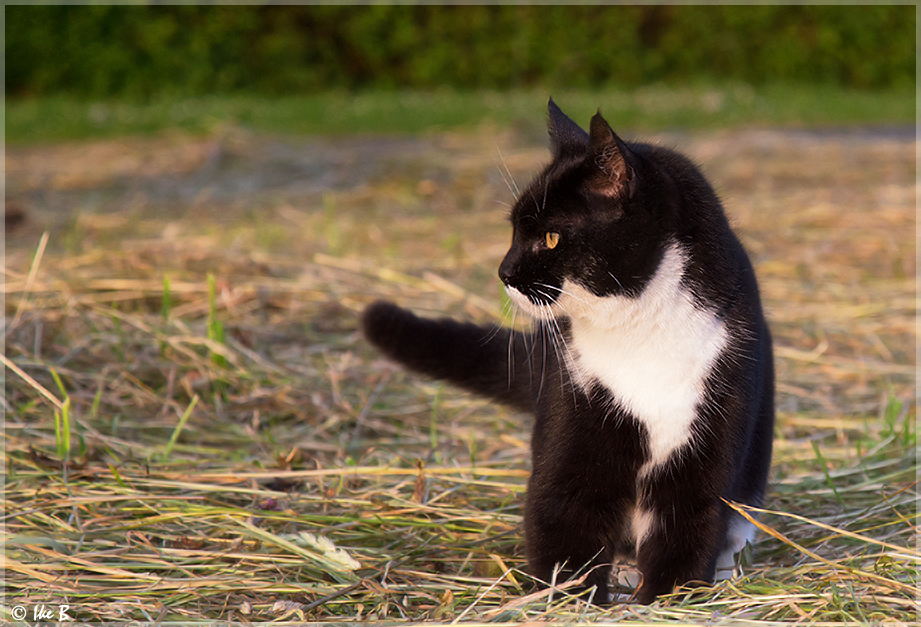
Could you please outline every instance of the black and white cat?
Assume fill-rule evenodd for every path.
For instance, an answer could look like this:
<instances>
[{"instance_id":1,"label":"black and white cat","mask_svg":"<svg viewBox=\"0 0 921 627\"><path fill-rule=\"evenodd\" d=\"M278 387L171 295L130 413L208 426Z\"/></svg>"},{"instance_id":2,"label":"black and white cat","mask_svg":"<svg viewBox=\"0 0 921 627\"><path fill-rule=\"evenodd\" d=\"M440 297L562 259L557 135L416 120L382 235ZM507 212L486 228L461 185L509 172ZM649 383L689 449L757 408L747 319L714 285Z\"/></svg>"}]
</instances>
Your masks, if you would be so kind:
<instances>
[{"instance_id":1,"label":"black and white cat","mask_svg":"<svg viewBox=\"0 0 921 627\"><path fill-rule=\"evenodd\" d=\"M422 319L394 304L377 302L364 311L364 334L388 356L410 368L533 413L532 466L525 503L525 542L530 573L543 583L587 574L585 590L597 585L594 599L606 600L613 559L633 555L642 579L634 598L646 604L678 585L713 581L716 568L732 567L734 555L753 537L753 526L728 508L723 499L756 506L762 503L770 464L774 414L774 386L771 342L752 265L729 225L717 196L697 168L682 155L656 146L621 141L599 113L592 118L588 134L549 102L552 161L520 196L512 211L513 241L498 273L513 303L537 319L532 333L492 329L447 319Z\"/></svg>"}]
</instances>

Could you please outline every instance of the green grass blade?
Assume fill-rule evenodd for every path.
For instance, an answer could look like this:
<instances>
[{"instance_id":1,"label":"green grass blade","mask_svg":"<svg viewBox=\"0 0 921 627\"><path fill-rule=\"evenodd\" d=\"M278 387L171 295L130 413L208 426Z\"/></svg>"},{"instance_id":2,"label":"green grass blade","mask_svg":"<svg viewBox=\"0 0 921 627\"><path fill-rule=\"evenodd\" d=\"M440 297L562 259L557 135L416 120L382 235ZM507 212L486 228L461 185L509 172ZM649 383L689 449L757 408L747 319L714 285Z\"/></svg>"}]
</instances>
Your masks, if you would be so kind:
<instances>
[{"instance_id":1,"label":"green grass blade","mask_svg":"<svg viewBox=\"0 0 921 627\"><path fill-rule=\"evenodd\" d=\"M173 431L169 441L163 453L162 458L165 462L169 457L183 429L199 400L199 396L195 393L189 405L181 417L178 423Z\"/></svg>"}]
</instances>

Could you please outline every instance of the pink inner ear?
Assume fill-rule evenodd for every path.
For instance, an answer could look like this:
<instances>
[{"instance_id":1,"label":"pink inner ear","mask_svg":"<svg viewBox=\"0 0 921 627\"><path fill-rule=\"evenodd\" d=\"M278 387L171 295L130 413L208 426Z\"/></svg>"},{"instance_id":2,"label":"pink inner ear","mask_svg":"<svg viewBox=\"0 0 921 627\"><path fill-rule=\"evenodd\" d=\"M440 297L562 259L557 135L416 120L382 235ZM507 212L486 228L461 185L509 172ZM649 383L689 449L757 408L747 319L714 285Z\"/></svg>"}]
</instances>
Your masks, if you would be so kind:
<instances>
[{"instance_id":1,"label":"pink inner ear","mask_svg":"<svg viewBox=\"0 0 921 627\"><path fill-rule=\"evenodd\" d=\"M613 149L615 154L599 155L595 161L598 171L587 183L587 189L592 193L609 198L615 198L623 195L629 183L629 177L633 175L630 169L624 162L622 156L615 146Z\"/></svg>"},{"instance_id":2,"label":"pink inner ear","mask_svg":"<svg viewBox=\"0 0 921 627\"><path fill-rule=\"evenodd\" d=\"M592 192L607 197L616 197L622 194L629 184L632 173L627 163L616 136L600 115L592 117L590 150L594 153L593 163L598 172L592 178L588 185Z\"/></svg>"},{"instance_id":3,"label":"pink inner ear","mask_svg":"<svg viewBox=\"0 0 921 627\"><path fill-rule=\"evenodd\" d=\"M592 193L608 198L614 199L622 195L623 186L618 184L612 185L609 184L605 185L591 186L590 189Z\"/></svg>"},{"instance_id":4,"label":"pink inner ear","mask_svg":"<svg viewBox=\"0 0 921 627\"><path fill-rule=\"evenodd\" d=\"M626 170L624 159L616 144L610 143L604 146L600 153L595 156L595 164L602 173L616 180L620 178L620 173Z\"/></svg>"}]
</instances>

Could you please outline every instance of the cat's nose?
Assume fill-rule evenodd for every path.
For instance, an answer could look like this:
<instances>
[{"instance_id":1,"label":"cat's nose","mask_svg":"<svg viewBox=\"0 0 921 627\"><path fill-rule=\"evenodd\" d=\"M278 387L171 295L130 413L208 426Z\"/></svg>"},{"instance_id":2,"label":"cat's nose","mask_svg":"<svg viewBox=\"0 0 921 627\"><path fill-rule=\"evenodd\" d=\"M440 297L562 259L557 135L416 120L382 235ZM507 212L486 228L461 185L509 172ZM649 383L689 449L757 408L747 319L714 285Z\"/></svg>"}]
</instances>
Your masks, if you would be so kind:
<instances>
[{"instance_id":1,"label":"cat's nose","mask_svg":"<svg viewBox=\"0 0 921 627\"><path fill-rule=\"evenodd\" d=\"M514 270L518 261L518 255L515 250L515 245L508 251L500 265L498 270L498 274L501 281L507 286L511 285L515 274Z\"/></svg>"},{"instance_id":2,"label":"cat's nose","mask_svg":"<svg viewBox=\"0 0 921 627\"><path fill-rule=\"evenodd\" d=\"M513 275L511 268L511 264L507 263L508 259L506 256L506 259L501 263L499 267L498 274L500 279L506 286L510 285Z\"/></svg>"}]
</instances>

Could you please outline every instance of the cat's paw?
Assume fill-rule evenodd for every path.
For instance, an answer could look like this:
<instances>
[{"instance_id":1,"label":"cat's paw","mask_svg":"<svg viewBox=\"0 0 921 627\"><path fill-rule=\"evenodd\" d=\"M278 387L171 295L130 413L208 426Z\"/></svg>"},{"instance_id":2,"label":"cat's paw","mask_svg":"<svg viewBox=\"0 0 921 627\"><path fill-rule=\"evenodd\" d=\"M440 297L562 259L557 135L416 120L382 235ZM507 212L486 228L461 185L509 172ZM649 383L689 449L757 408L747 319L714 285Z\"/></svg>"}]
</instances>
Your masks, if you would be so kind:
<instances>
[{"instance_id":1,"label":"cat's paw","mask_svg":"<svg viewBox=\"0 0 921 627\"><path fill-rule=\"evenodd\" d=\"M398 343L408 323L415 319L414 314L390 302L384 301L376 301L367 307L361 315L361 326L363 334L369 341L387 352L388 348Z\"/></svg>"}]
</instances>

